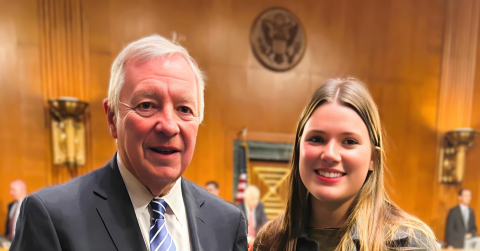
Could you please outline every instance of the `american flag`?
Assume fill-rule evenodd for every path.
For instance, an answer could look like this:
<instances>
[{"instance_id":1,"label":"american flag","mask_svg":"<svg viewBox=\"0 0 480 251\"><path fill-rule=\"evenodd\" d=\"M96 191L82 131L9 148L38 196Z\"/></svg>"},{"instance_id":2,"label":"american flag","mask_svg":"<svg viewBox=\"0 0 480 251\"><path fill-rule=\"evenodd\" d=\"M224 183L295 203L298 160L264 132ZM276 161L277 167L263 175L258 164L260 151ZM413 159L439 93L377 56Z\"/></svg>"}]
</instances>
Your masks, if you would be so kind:
<instances>
[{"instance_id":1,"label":"american flag","mask_svg":"<svg viewBox=\"0 0 480 251\"><path fill-rule=\"evenodd\" d=\"M236 202L237 204L242 202L244 198L244 190L246 189L248 182L247 176L248 164L248 147L247 143L244 141L242 142L242 146L240 149L242 158L241 159L241 164L238 177L238 181L236 197Z\"/></svg>"}]
</instances>

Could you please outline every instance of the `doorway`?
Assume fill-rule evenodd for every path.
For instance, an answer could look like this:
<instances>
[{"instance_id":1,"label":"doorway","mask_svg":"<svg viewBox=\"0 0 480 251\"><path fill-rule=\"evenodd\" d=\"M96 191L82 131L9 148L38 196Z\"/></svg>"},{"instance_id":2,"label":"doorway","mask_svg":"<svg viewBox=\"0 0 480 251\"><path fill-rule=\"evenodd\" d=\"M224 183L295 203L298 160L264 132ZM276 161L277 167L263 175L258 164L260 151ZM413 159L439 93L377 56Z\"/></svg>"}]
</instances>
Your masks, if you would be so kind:
<instances>
[{"instance_id":1,"label":"doorway","mask_svg":"<svg viewBox=\"0 0 480 251\"><path fill-rule=\"evenodd\" d=\"M290 172L290 167L289 162L268 161L258 160L251 160L248 171L250 184L258 187L261 193L260 201L264 204L266 216L268 220L274 220L279 214L285 210L289 189L287 185L286 180Z\"/></svg>"}]
</instances>

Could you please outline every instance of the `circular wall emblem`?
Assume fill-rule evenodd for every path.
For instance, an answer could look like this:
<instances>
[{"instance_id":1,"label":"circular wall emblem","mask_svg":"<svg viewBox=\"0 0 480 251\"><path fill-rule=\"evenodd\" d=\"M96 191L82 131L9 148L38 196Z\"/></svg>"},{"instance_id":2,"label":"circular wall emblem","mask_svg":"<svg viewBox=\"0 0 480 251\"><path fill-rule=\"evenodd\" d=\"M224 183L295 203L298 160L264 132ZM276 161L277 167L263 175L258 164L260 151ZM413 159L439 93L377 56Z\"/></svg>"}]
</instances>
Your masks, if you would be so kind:
<instances>
[{"instance_id":1,"label":"circular wall emblem","mask_svg":"<svg viewBox=\"0 0 480 251\"><path fill-rule=\"evenodd\" d=\"M251 29L250 36L250 41L251 47L255 56L260 63L269 69L276 71L285 71L290 69L296 65L301 59L304 53L306 45L306 41L305 34L300 22L292 13L285 9L281 8L272 8L261 13L256 19Z\"/></svg>"}]
</instances>

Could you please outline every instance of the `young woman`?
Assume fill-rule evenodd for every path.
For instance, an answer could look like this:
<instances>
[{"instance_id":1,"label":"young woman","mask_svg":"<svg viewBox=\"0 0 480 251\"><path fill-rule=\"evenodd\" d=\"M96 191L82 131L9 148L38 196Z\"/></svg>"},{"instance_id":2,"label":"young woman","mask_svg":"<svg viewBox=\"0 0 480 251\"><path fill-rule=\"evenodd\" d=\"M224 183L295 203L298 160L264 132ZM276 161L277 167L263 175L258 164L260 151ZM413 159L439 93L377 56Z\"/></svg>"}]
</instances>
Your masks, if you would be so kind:
<instances>
[{"instance_id":1,"label":"young woman","mask_svg":"<svg viewBox=\"0 0 480 251\"><path fill-rule=\"evenodd\" d=\"M285 213L266 225L259 233L255 241L253 250L264 251L322 251L326 250L345 251L385 251L391 248L410 247L422 247L418 250L438 250L433 232L418 219L404 212L389 199L385 191L383 178L384 172L384 145L381 124L377 108L367 90L358 82L352 79L338 79L329 81L317 90L304 111L298 124L292 162L292 168L289 178L290 191Z\"/></svg>"}]
</instances>

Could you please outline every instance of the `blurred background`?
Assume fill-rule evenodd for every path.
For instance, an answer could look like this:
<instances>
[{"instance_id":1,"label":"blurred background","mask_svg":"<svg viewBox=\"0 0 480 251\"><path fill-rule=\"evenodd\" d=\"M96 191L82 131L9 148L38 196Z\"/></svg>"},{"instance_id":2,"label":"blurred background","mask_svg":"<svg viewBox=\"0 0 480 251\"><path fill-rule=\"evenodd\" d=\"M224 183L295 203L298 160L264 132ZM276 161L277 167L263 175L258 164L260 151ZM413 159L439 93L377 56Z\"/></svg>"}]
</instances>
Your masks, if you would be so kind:
<instances>
[{"instance_id":1,"label":"blurred background","mask_svg":"<svg viewBox=\"0 0 480 251\"><path fill-rule=\"evenodd\" d=\"M109 134L102 103L107 94L111 64L122 48L132 41L151 34L160 34L185 46L207 77L205 93L205 118L200 127L194 157L184 177L202 186L209 181L217 181L222 199L233 202L237 199L237 185L243 173L249 178L245 181L259 187L268 218L274 217L283 206L286 192L282 182L287 170L297 122L304 107L315 90L329 78L354 77L365 83L378 106L386 135L387 174L386 186L391 199L406 211L418 217L431 227L439 240L443 240L448 209L458 204L458 190L464 186L472 191L471 207L478 212L480 208L480 143L475 130L480 128L480 55L478 33L480 18L480 4L478 0L335 0L174 0L24 0L20 1L0 0L0 227L7 223L7 206L13 199L10 193L10 182L19 179L25 181L28 193L61 183L101 167L111 159L116 150L115 140ZM280 6L296 17L303 34L303 52L289 70L277 71L265 67L253 51L255 40L251 38L255 21L264 11ZM66 96L73 97L88 104L71 122L55 113L59 108L48 102ZM445 133L459 128L473 128L466 131L467 142L447 141ZM77 155L75 164L61 164L73 154ZM241 151L246 144L250 154L244 156ZM74 144L77 150L70 152L69 144Z\"/></svg>"}]
</instances>

